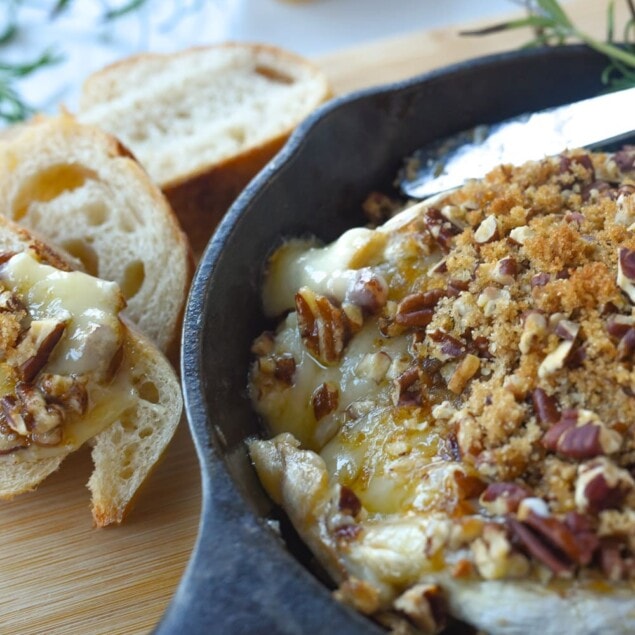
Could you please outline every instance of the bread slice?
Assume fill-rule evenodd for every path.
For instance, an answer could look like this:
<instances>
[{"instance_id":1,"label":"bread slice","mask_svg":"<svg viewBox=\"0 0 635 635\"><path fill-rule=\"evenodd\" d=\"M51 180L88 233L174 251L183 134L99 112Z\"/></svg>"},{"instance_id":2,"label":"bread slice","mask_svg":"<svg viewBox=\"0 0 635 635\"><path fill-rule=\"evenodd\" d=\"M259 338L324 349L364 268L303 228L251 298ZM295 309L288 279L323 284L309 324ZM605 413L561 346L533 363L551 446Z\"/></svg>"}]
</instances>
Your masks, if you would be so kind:
<instances>
[{"instance_id":1,"label":"bread slice","mask_svg":"<svg viewBox=\"0 0 635 635\"><path fill-rule=\"evenodd\" d=\"M164 196L126 149L113 137L94 127L79 124L69 114L56 117L38 117L31 123L19 127L0 142L0 211L24 227L34 230L79 259L88 273L118 283L127 301L126 315L163 350L174 354L178 348L180 328L186 295L193 270L193 260L187 239Z\"/></svg>"},{"instance_id":2,"label":"bread slice","mask_svg":"<svg viewBox=\"0 0 635 635\"><path fill-rule=\"evenodd\" d=\"M0 215L0 302L3 308L0 324L2 395L0 399L0 497L6 499L33 489L59 466L66 456L89 440L93 446L94 471L88 484L92 494L92 511L95 524L101 526L122 521L140 487L156 464L173 435L181 417L182 401L178 379L166 358L149 340L117 317L116 307L124 304L116 285L71 270L63 253L56 251ZM64 323L64 332L49 350L41 339L30 351L24 348L37 324L47 320ZM39 421L46 422L51 413L57 416L56 425L61 437L43 442ZM25 351L38 361L36 367L18 363L24 358L19 351ZM19 331L12 331L13 317L19 318ZM83 385L83 390L74 393L67 386ZM33 402L23 398L24 394L38 397ZM21 418L28 425L19 433Z\"/></svg>"},{"instance_id":3,"label":"bread slice","mask_svg":"<svg viewBox=\"0 0 635 635\"><path fill-rule=\"evenodd\" d=\"M298 56L274 47L247 43L230 43L190 49L174 54L143 54L120 61L90 76L84 84L78 117L81 121L99 126L118 137L128 146L169 198L197 252L206 243L214 226L239 192L278 150L294 128L331 93L323 71Z\"/></svg>"}]
</instances>

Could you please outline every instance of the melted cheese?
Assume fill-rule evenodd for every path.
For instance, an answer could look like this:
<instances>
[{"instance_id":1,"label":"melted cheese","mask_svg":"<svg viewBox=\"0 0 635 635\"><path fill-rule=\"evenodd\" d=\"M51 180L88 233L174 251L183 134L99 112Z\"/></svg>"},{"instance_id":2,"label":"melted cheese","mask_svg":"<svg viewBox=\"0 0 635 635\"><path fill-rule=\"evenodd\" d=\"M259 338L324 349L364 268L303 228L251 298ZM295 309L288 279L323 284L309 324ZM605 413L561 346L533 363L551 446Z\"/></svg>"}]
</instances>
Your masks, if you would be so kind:
<instances>
[{"instance_id":1,"label":"melted cheese","mask_svg":"<svg viewBox=\"0 0 635 635\"><path fill-rule=\"evenodd\" d=\"M56 347L47 366L47 372L66 375L102 372L122 342L123 328L117 314L125 307L125 301L116 283L98 279L78 271L66 272L38 262L31 254L24 252L12 257L0 270L0 280L22 299L33 320L52 319L67 323L64 335Z\"/></svg>"},{"instance_id":2,"label":"melted cheese","mask_svg":"<svg viewBox=\"0 0 635 635\"><path fill-rule=\"evenodd\" d=\"M290 240L277 250L271 259L263 287L263 301L265 313L270 316L277 316L294 307L294 299L296 291L304 286L308 286L316 293L329 296L342 301L349 283L354 275L354 270L373 263L383 251L387 238L385 234L365 228L355 228L346 232L336 241L325 247L318 247L314 241Z\"/></svg>"}]
</instances>

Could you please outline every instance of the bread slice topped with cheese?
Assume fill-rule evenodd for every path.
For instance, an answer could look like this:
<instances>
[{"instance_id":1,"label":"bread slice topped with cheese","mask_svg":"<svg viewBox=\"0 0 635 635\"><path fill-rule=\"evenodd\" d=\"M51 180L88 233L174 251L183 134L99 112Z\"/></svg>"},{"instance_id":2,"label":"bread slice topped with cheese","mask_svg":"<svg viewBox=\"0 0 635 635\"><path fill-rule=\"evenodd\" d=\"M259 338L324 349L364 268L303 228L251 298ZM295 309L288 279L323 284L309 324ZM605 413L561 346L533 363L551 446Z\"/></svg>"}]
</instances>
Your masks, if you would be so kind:
<instances>
[{"instance_id":1,"label":"bread slice topped with cheese","mask_svg":"<svg viewBox=\"0 0 635 635\"><path fill-rule=\"evenodd\" d=\"M0 216L0 498L9 498L33 489L59 467L65 457L87 442L91 442L94 470L88 484L92 494L92 511L95 525L102 526L122 521L136 494L171 439L181 416L182 404L179 382L169 362L147 338L129 326L120 316L126 302L117 284L71 269L65 256L31 236L27 231Z\"/></svg>"},{"instance_id":2,"label":"bread slice topped with cheese","mask_svg":"<svg viewBox=\"0 0 635 635\"><path fill-rule=\"evenodd\" d=\"M94 127L79 124L69 114L55 117L40 117L14 130L0 142L0 209L4 215L44 237L79 260L87 273L116 282L126 301L125 315L164 351L174 354L178 347L185 300L193 269L193 261L188 241L167 201L142 168L115 138Z\"/></svg>"},{"instance_id":3,"label":"bread slice topped with cheese","mask_svg":"<svg viewBox=\"0 0 635 635\"><path fill-rule=\"evenodd\" d=\"M197 252L204 246L214 226L239 192L279 149L295 127L330 95L330 88L323 72L303 58L275 47L248 43L228 43L190 49L173 54L144 54L124 59L90 76L84 84L78 117L83 122L96 125L117 136L135 155L167 196L178 215Z\"/></svg>"}]
</instances>

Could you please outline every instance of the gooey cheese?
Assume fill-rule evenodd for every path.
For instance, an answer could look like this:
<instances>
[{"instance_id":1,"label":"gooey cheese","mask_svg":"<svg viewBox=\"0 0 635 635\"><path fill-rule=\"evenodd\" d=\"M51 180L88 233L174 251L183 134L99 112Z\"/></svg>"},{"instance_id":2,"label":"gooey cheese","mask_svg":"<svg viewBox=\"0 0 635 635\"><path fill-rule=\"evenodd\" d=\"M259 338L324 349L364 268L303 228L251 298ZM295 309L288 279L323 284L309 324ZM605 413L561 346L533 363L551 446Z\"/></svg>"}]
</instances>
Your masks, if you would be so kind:
<instances>
[{"instance_id":1,"label":"gooey cheese","mask_svg":"<svg viewBox=\"0 0 635 635\"><path fill-rule=\"evenodd\" d=\"M42 447L33 445L8 455L13 460L55 456L74 450L104 429L135 403L136 392L129 375L129 358L125 343L125 327L117 316L126 304L116 283L102 280L78 271L67 272L39 262L31 253L24 252L15 255L0 267L0 281L21 299L32 320L51 319L67 324L64 333L51 355L43 371L63 375L83 375L88 377L87 387L89 404L87 412L80 416L70 415L63 425L63 442L56 446ZM15 384L14 375L4 363L0 373L0 393L7 394L13 391ZM122 345L124 346L122 362L114 377L108 376L112 359Z\"/></svg>"}]
</instances>

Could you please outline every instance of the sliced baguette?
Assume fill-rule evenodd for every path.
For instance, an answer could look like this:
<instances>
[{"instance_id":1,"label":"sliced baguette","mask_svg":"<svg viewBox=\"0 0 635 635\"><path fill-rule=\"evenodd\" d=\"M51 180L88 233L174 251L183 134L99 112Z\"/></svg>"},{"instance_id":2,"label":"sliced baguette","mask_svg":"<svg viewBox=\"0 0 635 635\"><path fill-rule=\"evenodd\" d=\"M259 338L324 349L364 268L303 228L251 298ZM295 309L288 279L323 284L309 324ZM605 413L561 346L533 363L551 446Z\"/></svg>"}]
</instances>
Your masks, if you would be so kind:
<instances>
[{"instance_id":1,"label":"sliced baguette","mask_svg":"<svg viewBox=\"0 0 635 635\"><path fill-rule=\"evenodd\" d=\"M33 489L59 467L65 457L80 446L86 436L93 446L94 469L88 485L92 493L92 511L95 524L101 526L121 522L129 510L136 493L163 453L175 431L181 416L182 400L178 379L168 360L147 338L132 327L122 322L121 360L114 375L90 388L88 409L81 415L71 415L74 426L61 445L45 448L33 444L0 455L0 498L8 499ZM10 221L0 215L0 253L34 252L41 263L51 265L62 271L70 271L69 259ZM46 302L64 302L64 297L50 298L56 287L50 285ZM22 300L33 292L33 286L20 289ZM6 414L0 424L7 433ZM2 359L7 359L8 351L2 349ZM49 361L40 372L49 372ZM6 382L3 386L3 403L6 397ZM2 376L6 377L6 366L2 366ZM99 395L93 402L91 395ZM28 383L37 381L21 379Z\"/></svg>"},{"instance_id":2,"label":"sliced baguette","mask_svg":"<svg viewBox=\"0 0 635 635\"><path fill-rule=\"evenodd\" d=\"M78 124L70 115L38 117L32 123L21 126L0 142L0 210L21 225L36 231L80 260L88 273L117 282L127 300L126 315L163 350L173 357L178 349L182 316L188 286L193 270L193 260L187 240L165 198L141 167L115 138L93 127Z\"/></svg>"},{"instance_id":3,"label":"sliced baguette","mask_svg":"<svg viewBox=\"0 0 635 635\"><path fill-rule=\"evenodd\" d=\"M120 61L90 76L84 84L78 117L81 121L99 126L118 137L128 146L168 197L192 242L195 252L200 252L215 225L239 192L279 149L296 126L331 94L325 75L319 69L298 56L274 47L247 43L230 43L186 50L175 54L144 54Z\"/></svg>"}]
</instances>

